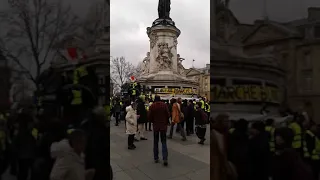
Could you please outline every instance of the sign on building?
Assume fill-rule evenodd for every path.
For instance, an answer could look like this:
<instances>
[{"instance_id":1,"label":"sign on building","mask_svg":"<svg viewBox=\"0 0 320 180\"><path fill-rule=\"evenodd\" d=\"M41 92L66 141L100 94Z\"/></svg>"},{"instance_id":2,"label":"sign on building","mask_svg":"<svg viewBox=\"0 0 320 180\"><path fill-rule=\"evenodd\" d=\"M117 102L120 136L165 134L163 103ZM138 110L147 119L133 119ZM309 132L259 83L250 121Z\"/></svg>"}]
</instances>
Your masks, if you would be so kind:
<instances>
[{"instance_id":1,"label":"sign on building","mask_svg":"<svg viewBox=\"0 0 320 180\"><path fill-rule=\"evenodd\" d=\"M237 102L260 102L277 103L277 104L281 103L281 97L280 89L275 87L271 87L265 86L267 87L256 85L234 85L232 86L213 86L211 89L211 96L214 102L224 102L228 103Z\"/></svg>"}]
</instances>

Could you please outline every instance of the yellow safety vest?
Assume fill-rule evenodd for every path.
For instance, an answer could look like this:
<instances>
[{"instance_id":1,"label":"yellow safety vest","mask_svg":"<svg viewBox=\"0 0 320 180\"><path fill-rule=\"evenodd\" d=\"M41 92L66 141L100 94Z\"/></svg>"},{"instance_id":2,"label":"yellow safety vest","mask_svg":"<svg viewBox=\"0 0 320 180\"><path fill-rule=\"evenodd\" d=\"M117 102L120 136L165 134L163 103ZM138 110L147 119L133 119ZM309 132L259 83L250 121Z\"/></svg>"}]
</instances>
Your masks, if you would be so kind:
<instances>
[{"instance_id":1,"label":"yellow safety vest","mask_svg":"<svg viewBox=\"0 0 320 180\"><path fill-rule=\"evenodd\" d=\"M201 109L204 109L205 108L205 104L203 100L199 101L201 102Z\"/></svg>"},{"instance_id":2,"label":"yellow safety vest","mask_svg":"<svg viewBox=\"0 0 320 180\"><path fill-rule=\"evenodd\" d=\"M73 105L78 105L82 104L82 94L80 90L72 90L73 95L73 99L71 103Z\"/></svg>"},{"instance_id":3,"label":"yellow safety vest","mask_svg":"<svg viewBox=\"0 0 320 180\"><path fill-rule=\"evenodd\" d=\"M74 70L73 79L73 84L78 84L79 82L79 77L83 77L88 75L88 73L85 67L82 66ZM79 90L74 90L72 91L73 97L73 99L71 103L73 105L78 105L82 104L82 92Z\"/></svg>"},{"instance_id":4,"label":"yellow safety vest","mask_svg":"<svg viewBox=\"0 0 320 180\"><path fill-rule=\"evenodd\" d=\"M311 157L311 160L320 160L320 141L318 137L313 134L310 130L307 130L306 133L307 134L311 136L311 137L315 139L315 147L312 151L312 152L311 156L310 154L307 148L307 143L304 139L303 143L303 147L304 155L305 158L309 158Z\"/></svg>"},{"instance_id":5,"label":"yellow safety vest","mask_svg":"<svg viewBox=\"0 0 320 180\"><path fill-rule=\"evenodd\" d=\"M136 95L136 90L134 89L133 88L132 93L133 96Z\"/></svg>"},{"instance_id":6,"label":"yellow safety vest","mask_svg":"<svg viewBox=\"0 0 320 180\"><path fill-rule=\"evenodd\" d=\"M68 129L67 132L67 134L71 135L70 134L76 129L71 128L73 129Z\"/></svg>"},{"instance_id":7,"label":"yellow safety vest","mask_svg":"<svg viewBox=\"0 0 320 180\"><path fill-rule=\"evenodd\" d=\"M230 128L229 131L230 135L231 134L234 132L235 128Z\"/></svg>"},{"instance_id":8,"label":"yellow safety vest","mask_svg":"<svg viewBox=\"0 0 320 180\"><path fill-rule=\"evenodd\" d=\"M210 113L210 104L208 103L206 103L207 108L204 110L209 113Z\"/></svg>"},{"instance_id":9,"label":"yellow safety vest","mask_svg":"<svg viewBox=\"0 0 320 180\"><path fill-rule=\"evenodd\" d=\"M37 129L35 128L33 128L31 132L32 136L37 140L38 138L38 134L39 134Z\"/></svg>"},{"instance_id":10,"label":"yellow safety vest","mask_svg":"<svg viewBox=\"0 0 320 180\"><path fill-rule=\"evenodd\" d=\"M110 106L106 105L105 104L105 108L104 106L106 113L108 122L109 121L111 120L110 117L110 110L111 110Z\"/></svg>"},{"instance_id":11,"label":"yellow safety vest","mask_svg":"<svg viewBox=\"0 0 320 180\"><path fill-rule=\"evenodd\" d=\"M289 128L293 130L294 134L294 138L292 143L292 147L295 149L301 148L302 144L302 133L301 128L299 124L295 122L294 122L290 124L289 127Z\"/></svg>"},{"instance_id":12,"label":"yellow safety vest","mask_svg":"<svg viewBox=\"0 0 320 180\"><path fill-rule=\"evenodd\" d=\"M265 129L265 131L270 133L270 138L269 143L270 151L273 152L275 151L275 141L274 136L275 128L274 128L271 126L266 126Z\"/></svg>"}]
</instances>

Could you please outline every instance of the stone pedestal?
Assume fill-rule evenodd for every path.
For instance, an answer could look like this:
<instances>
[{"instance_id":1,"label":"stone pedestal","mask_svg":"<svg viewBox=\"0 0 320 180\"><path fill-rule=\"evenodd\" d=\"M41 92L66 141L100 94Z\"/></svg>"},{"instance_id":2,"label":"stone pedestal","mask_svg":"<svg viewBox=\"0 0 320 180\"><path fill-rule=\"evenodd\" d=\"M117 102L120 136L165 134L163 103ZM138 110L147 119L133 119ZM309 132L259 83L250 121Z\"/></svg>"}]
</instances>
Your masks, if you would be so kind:
<instances>
[{"instance_id":1,"label":"stone pedestal","mask_svg":"<svg viewBox=\"0 0 320 180\"><path fill-rule=\"evenodd\" d=\"M177 67L178 62L177 61L177 46L178 42L177 39L181 33L179 29L174 26L174 22L170 20L157 19L153 24L153 26L147 28L147 33L150 40L150 54L149 73L156 73L160 71L170 71L176 73L178 72Z\"/></svg>"}]
</instances>

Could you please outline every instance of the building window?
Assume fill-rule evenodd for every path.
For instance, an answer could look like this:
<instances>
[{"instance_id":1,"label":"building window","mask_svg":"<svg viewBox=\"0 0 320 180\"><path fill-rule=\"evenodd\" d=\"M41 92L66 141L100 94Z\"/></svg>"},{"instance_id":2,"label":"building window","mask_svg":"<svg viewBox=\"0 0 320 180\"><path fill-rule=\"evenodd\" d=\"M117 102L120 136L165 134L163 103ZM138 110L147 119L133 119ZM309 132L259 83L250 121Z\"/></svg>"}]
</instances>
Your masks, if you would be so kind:
<instances>
[{"instance_id":1,"label":"building window","mask_svg":"<svg viewBox=\"0 0 320 180\"><path fill-rule=\"evenodd\" d=\"M320 38L320 25L316 25L315 27L314 25L314 37L316 38Z\"/></svg>"},{"instance_id":2,"label":"building window","mask_svg":"<svg viewBox=\"0 0 320 180\"><path fill-rule=\"evenodd\" d=\"M302 36L305 36L306 34L306 28L304 26L300 26L299 28L298 26L298 30Z\"/></svg>"},{"instance_id":3,"label":"building window","mask_svg":"<svg viewBox=\"0 0 320 180\"><path fill-rule=\"evenodd\" d=\"M302 76L301 83L301 87L303 91L311 91L313 87L313 79L311 75L311 73L308 75L306 75Z\"/></svg>"},{"instance_id":4,"label":"building window","mask_svg":"<svg viewBox=\"0 0 320 180\"><path fill-rule=\"evenodd\" d=\"M287 68L288 66L288 55L289 54L285 53L283 54L282 55L282 64L285 69L289 69Z\"/></svg>"},{"instance_id":5,"label":"building window","mask_svg":"<svg viewBox=\"0 0 320 180\"><path fill-rule=\"evenodd\" d=\"M311 56L310 52L305 52L304 55L303 59L302 66L304 69L308 69L312 67L312 63Z\"/></svg>"}]
</instances>

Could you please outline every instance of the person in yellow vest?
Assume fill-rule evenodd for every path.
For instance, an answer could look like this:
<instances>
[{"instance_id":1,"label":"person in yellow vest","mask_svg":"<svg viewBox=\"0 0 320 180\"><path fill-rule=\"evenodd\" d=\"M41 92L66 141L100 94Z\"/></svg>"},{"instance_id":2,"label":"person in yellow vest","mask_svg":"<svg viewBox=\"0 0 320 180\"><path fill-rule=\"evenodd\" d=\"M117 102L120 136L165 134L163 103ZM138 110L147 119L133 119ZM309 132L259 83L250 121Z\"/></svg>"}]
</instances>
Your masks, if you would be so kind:
<instances>
[{"instance_id":1,"label":"person in yellow vest","mask_svg":"<svg viewBox=\"0 0 320 180\"><path fill-rule=\"evenodd\" d=\"M211 111L210 104L209 100L206 100L205 103L205 109L204 109L206 113L208 118L208 123L210 119L210 113Z\"/></svg>"},{"instance_id":2,"label":"person in yellow vest","mask_svg":"<svg viewBox=\"0 0 320 180\"><path fill-rule=\"evenodd\" d=\"M267 132L269 143L270 152L273 153L275 152L275 145L274 134L275 130L274 123L274 119L267 119L266 122L265 131Z\"/></svg>"},{"instance_id":3,"label":"person in yellow vest","mask_svg":"<svg viewBox=\"0 0 320 180\"><path fill-rule=\"evenodd\" d=\"M229 131L228 129L229 134L233 134L234 130L235 132L236 121L232 120L230 120L229 123Z\"/></svg>"},{"instance_id":4,"label":"person in yellow vest","mask_svg":"<svg viewBox=\"0 0 320 180\"><path fill-rule=\"evenodd\" d=\"M310 129L311 130L307 129L304 135L303 148L304 158L312 168L314 176L315 179L319 179L319 175L320 159L320 141L316 134L317 134L318 130L316 124L312 123L311 127L310 125Z\"/></svg>"},{"instance_id":5,"label":"person in yellow vest","mask_svg":"<svg viewBox=\"0 0 320 180\"><path fill-rule=\"evenodd\" d=\"M193 105L195 111L196 109L197 102L194 98L193 100Z\"/></svg>"},{"instance_id":6,"label":"person in yellow vest","mask_svg":"<svg viewBox=\"0 0 320 180\"><path fill-rule=\"evenodd\" d=\"M204 110L205 108L205 103L204 98L201 98L200 101L201 105L201 109Z\"/></svg>"},{"instance_id":7,"label":"person in yellow vest","mask_svg":"<svg viewBox=\"0 0 320 180\"><path fill-rule=\"evenodd\" d=\"M299 116L296 115L293 120L289 125L288 127L293 131L294 136L292 144L292 148L296 150L296 151L302 155L303 155L302 144L302 128L299 122L300 122Z\"/></svg>"},{"instance_id":8,"label":"person in yellow vest","mask_svg":"<svg viewBox=\"0 0 320 180\"><path fill-rule=\"evenodd\" d=\"M149 120L145 123L145 127L146 131L152 131L151 125L152 126L151 122ZM147 100L146 99L145 103L147 111L148 112L149 112L149 108L152 104L154 102Z\"/></svg>"}]
</instances>

